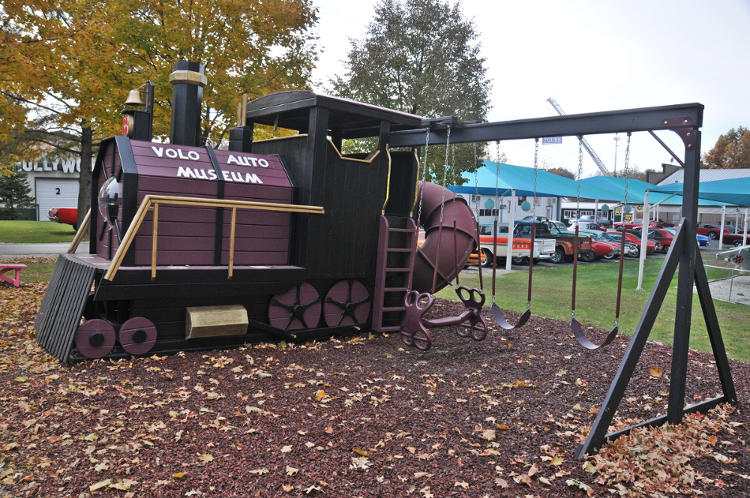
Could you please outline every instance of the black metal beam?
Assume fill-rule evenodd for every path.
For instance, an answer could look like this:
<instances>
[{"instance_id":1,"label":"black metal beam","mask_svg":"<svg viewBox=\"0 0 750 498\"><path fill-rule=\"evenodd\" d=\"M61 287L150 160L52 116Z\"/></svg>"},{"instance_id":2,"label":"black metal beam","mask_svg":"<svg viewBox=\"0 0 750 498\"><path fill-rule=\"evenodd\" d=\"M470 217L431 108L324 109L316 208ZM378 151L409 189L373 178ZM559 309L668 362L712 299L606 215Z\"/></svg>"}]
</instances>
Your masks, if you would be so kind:
<instances>
[{"instance_id":1,"label":"black metal beam","mask_svg":"<svg viewBox=\"0 0 750 498\"><path fill-rule=\"evenodd\" d=\"M670 423L677 424L681 422L683 414L688 357L696 257L696 235L698 204L698 189L700 166L700 131L695 131L696 147L685 147L685 159L683 197L687 201L683 203L681 231L684 233L685 241L680 247L680 257L673 341L673 347L668 410L667 415Z\"/></svg>"},{"instance_id":2,"label":"black metal beam","mask_svg":"<svg viewBox=\"0 0 750 498\"><path fill-rule=\"evenodd\" d=\"M577 448L575 456L580 459L586 454L596 452L607 439L607 431L642 352L665 297L678 264L681 247L686 244L684 225L683 220L665 259L654 287L617 372L614 377L606 396L588 436L584 443Z\"/></svg>"},{"instance_id":3,"label":"black metal beam","mask_svg":"<svg viewBox=\"0 0 750 498\"><path fill-rule=\"evenodd\" d=\"M686 166L685 165L684 161L676 155L666 143L651 130L648 130L649 134L673 157L678 163L682 167Z\"/></svg>"},{"instance_id":4,"label":"black metal beam","mask_svg":"<svg viewBox=\"0 0 750 498\"><path fill-rule=\"evenodd\" d=\"M668 416L662 415L620 430L606 435L606 440L613 440L628 434L634 429L642 427L650 427L662 425L667 421ZM727 402L726 396L719 396L721 397L712 398L696 404L685 407L684 414L707 411L722 403Z\"/></svg>"},{"instance_id":5,"label":"black metal beam","mask_svg":"<svg viewBox=\"0 0 750 498\"><path fill-rule=\"evenodd\" d=\"M701 126L704 106L698 103L601 112L487 123L469 123L451 127L451 143L459 143L536 138L554 136L569 136L671 129L685 127L697 128ZM427 127L417 129L391 132L390 147L405 146L419 146L424 144ZM430 128L430 144L446 144L446 130L444 126Z\"/></svg>"},{"instance_id":6,"label":"black metal beam","mask_svg":"<svg viewBox=\"0 0 750 498\"><path fill-rule=\"evenodd\" d=\"M723 393L727 402L733 403L737 403L737 397L724 344L709 285L699 248L696 246L696 256L695 283L705 322L711 345L718 371Z\"/></svg>"}]
</instances>

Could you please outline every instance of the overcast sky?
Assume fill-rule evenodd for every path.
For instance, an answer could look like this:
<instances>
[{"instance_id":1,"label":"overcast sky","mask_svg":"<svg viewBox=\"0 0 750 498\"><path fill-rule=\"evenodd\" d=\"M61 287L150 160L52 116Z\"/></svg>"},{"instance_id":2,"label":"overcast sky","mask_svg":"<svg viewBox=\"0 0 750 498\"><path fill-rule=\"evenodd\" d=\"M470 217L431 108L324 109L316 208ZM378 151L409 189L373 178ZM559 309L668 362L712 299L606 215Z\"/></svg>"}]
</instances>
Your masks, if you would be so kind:
<instances>
[{"instance_id":1,"label":"overcast sky","mask_svg":"<svg viewBox=\"0 0 750 498\"><path fill-rule=\"evenodd\" d=\"M747 58L750 45L750 0L627 0L520 1L516 0L462 0L463 15L474 20L486 61L487 73L492 82L490 121L498 121L556 115L546 99L553 96L568 114L694 102L705 104L702 148L704 152L711 148L720 134L740 125L750 127L750 65ZM317 90L322 90L330 77L343 71L350 38L361 39L373 17L375 0L316 0L320 16L318 29L320 58L314 77ZM632 135L631 167L643 171L669 161L670 157L646 132ZM542 165L548 167L560 165L572 170L577 169L577 139L568 136L562 145L543 145L540 153ZM533 161L533 141L504 142L500 149L507 155L509 163L530 166ZM599 135L588 139L609 170L613 169L615 158L615 135ZM659 136L681 155L684 146L674 133L662 131ZM625 136L620 135L617 159L618 172L624 166ZM594 164L587 155L584 162L584 177L599 174Z\"/></svg>"}]
</instances>

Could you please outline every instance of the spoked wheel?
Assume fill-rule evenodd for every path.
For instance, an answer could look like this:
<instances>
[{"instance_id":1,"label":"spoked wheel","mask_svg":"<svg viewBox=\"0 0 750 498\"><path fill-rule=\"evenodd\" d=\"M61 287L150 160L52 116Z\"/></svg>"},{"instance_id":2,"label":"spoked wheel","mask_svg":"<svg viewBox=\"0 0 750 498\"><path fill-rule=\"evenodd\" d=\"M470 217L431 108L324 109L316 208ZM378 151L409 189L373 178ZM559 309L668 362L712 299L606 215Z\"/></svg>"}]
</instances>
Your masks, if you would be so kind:
<instances>
[{"instance_id":1,"label":"spoked wheel","mask_svg":"<svg viewBox=\"0 0 750 498\"><path fill-rule=\"evenodd\" d=\"M293 288L282 294L275 295L271 299L268 310L269 323L274 327L286 331L317 328L321 313L321 301L319 293L311 284L305 282Z\"/></svg>"},{"instance_id":2,"label":"spoked wheel","mask_svg":"<svg viewBox=\"0 0 750 498\"><path fill-rule=\"evenodd\" d=\"M330 327L351 325L360 326L366 323L370 313L370 295L366 287L360 282L356 280L342 280L333 285L328 291L324 300L323 311L326 324Z\"/></svg>"},{"instance_id":3,"label":"spoked wheel","mask_svg":"<svg viewBox=\"0 0 750 498\"><path fill-rule=\"evenodd\" d=\"M555 264L559 264L563 262L565 257L565 253L563 248L558 246L555 250L554 254L552 255L551 262Z\"/></svg>"},{"instance_id":4,"label":"spoked wheel","mask_svg":"<svg viewBox=\"0 0 750 498\"><path fill-rule=\"evenodd\" d=\"M113 326L110 322L100 319L93 319L87 321L80 325L75 335L75 341L76 347L81 354L87 358L93 359L102 358L111 352L115 343L116 334Z\"/></svg>"}]
</instances>

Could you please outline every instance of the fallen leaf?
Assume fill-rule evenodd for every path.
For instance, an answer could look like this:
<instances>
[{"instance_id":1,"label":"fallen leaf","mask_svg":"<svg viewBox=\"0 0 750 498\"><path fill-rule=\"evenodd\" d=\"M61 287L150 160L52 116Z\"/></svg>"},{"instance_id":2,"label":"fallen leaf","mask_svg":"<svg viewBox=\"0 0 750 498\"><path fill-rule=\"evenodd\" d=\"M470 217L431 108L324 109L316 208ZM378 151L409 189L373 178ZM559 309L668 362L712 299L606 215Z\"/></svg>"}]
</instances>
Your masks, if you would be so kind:
<instances>
[{"instance_id":1,"label":"fallen leaf","mask_svg":"<svg viewBox=\"0 0 750 498\"><path fill-rule=\"evenodd\" d=\"M112 483L111 479L105 479L107 480L100 481L96 483L89 486L89 488L90 492L94 492L98 490L108 486Z\"/></svg>"},{"instance_id":2,"label":"fallen leaf","mask_svg":"<svg viewBox=\"0 0 750 498\"><path fill-rule=\"evenodd\" d=\"M286 466L286 472L287 476L293 476L299 472L299 470L300 469L289 466Z\"/></svg>"},{"instance_id":3,"label":"fallen leaf","mask_svg":"<svg viewBox=\"0 0 750 498\"><path fill-rule=\"evenodd\" d=\"M564 461L564 459L560 456L556 456L550 461L549 465L556 466L557 466L561 465Z\"/></svg>"},{"instance_id":4,"label":"fallen leaf","mask_svg":"<svg viewBox=\"0 0 750 498\"><path fill-rule=\"evenodd\" d=\"M464 489L468 489L469 488L469 484L467 482L463 481L458 481L454 482L454 487L460 487Z\"/></svg>"},{"instance_id":5,"label":"fallen leaf","mask_svg":"<svg viewBox=\"0 0 750 498\"><path fill-rule=\"evenodd\" d=\"M281 448L281 453L288 453L292 451L292 446L290 445L286 445Z\"/></svg>"},{"instance_id":6,"label":"fallen leaf","mask_svg":"<svg viewBox=\"0 0 750 498\"><path fill-rule=\"evenodd\" d=\"M358 454L359 455L364 457L368 457L370 456L368 452L359 448L356 447L352 449L353 452Z\"/></svg>"},{"instance_id":7,"label":"fallen leaf","mask_svg":"<svg viewBox=\"0 0 750 498\"><path fill-rule=\"evenodd\" d=\"M179 479L185 478L186 474L185 472L176 472L178 473L173 473L173 477Z\"/></svg>"},{"instance_id":8,"label":"fallen leaf","mask_svg":"<svg viewBox=\"0 0 750 498\"><path fill-rule=\"evenodd\" d=\"M261 475L266 474L270 471L269 470L265 468L260 468L262 469L253 469L248 471L250 474L255 475Z\"/></svg>"},{"instance_id":9,"label":"fallen leaf","mask_svg":"<svg viewBox=\"0 0 750 498\"><path fill-rule=\"evenodd\" d=\"M285 485L287 484L283 485L282 484L282 489L284 492L291 493L294 489L295 488L291 485Z\"/></svg>"},{"instance_id":10,"label":"fallen leaf","mask_svg":"<svg viewBox=\"0 0 750 498\"><path fill-rule=\"evenodd\" d=\"M214 457L210 454L200 454L198 458L202 461L208 463L208 462L212 462L214 459Z\"/></svg>"},{"instance_id":11,"label":"fallen leaf","mask_svg":"<svg viewBox=\"0 0 750 498\"><path fill-rule=\"evenodd\" d=\"M649 372L651 377L656 378L661 378L663 373L663 368L658 366L656 367L649 368Z\"/></svg>"}]
</instances>

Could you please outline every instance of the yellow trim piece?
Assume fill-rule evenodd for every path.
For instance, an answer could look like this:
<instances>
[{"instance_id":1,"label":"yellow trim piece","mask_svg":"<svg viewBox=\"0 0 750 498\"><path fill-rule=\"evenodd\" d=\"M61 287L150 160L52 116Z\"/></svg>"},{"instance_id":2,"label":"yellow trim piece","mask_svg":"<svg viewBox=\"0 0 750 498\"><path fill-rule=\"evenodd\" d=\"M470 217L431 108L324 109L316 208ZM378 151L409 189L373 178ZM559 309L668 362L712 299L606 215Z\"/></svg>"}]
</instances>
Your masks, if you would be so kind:
<instances>
[{"instance_id":1,"label":"yellow trim piece","mask_svg":"<svg viewBox=\"0 0 750 498\"><path fill-rule=\"evenodd\" d=\"M416 148L413 149L414 154L417 164L417 168L415 186L414 200L410 210L410 217L413 217L414 213L414 209L417 203L418 199L418 187L420 179L419 175L421 167L421 162L417 152ZM419 223L419 220L416 222Z\"/></svg>"},{"instance_id":2,"label":"yellow trim piece","mask_svg":"<svg viewBox=\"0 0 750 498\"><path fill-rule=\"evenodd\" d=\"M72 254L76 252L78 247L84 236L89 227L91 213L91 209L89 209L86 214L82 222L75 235L70 247L67 252L68 254Z\"/></svg>"},{"instance_id":3,"label":"yellow trim piece","mask_svg":"<svg viewBox=\"0 0 750 498\"><path fill-rule=\"evenodd\" d=\"M204 87L207 83L207 78L205 74L196 71L188 70L176 70L169 74L169 80L171 84L184 83L196 84Z\"/></svg>"},{"instance_id":4,"label":"yellow trim piece","mask_svg":"<svg viewBox=\"0 0 750 498\"><path fill-rule=\"evenodd\" d=\"M309 135L305 133L306 134L298 134L278 137L274 137L266 139L258 140L253 140L253 143L261 143L280 140L293 138L306 137Z\"/></svg>"},{"instance_id":5,"label":"yellow trim piece","mask_svg":"<svg viewBox=\"0 0 750 498\"><path fill-rule=\"evenodd\" d=\"M346 161L365 163L370 164L378 156L380 152L379 148L371 153L364 159L352 158L344 156L341 153L332 140L328 137L328 142L333 148L336 152L339 158Z\"/></svg>"},{"instance_id":6,"label":"yellow trim piece","mask_svg":"<svg viewBox=\"0 0 750 498\"><path fill-rule=\"evenodd\" d=\"M389 201L390 190L391 172L392 160L390 152L390 147L386 144L386 151L388 162L387 178L386 191L385 199L382 207L381 214L384 215L386 207Z\"/></svg>"},{"instance_id":7,"label":"yellow trim piece","mask_svg":"<svg viewBox=\"0 0 750 498\"><path fill-rule=\"evenodd\" d=\"M241 209L248 209L277 212L291 212L313 214L325 214L323 206L300 205L251 201L221 200L176 196L154 195L149 194L145 196L138 209L112 260L108 269L103 278L110 281L114 278L148 211L153 207L157 210L159 204L175 206L188 206ZM152 273L156 274L153 264L155 256L156 241L154 237L152 248ZM233 240L229 241L233 248Z\"/></svg>"}]
</instances>

